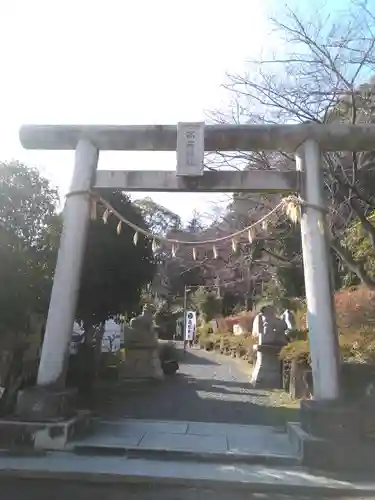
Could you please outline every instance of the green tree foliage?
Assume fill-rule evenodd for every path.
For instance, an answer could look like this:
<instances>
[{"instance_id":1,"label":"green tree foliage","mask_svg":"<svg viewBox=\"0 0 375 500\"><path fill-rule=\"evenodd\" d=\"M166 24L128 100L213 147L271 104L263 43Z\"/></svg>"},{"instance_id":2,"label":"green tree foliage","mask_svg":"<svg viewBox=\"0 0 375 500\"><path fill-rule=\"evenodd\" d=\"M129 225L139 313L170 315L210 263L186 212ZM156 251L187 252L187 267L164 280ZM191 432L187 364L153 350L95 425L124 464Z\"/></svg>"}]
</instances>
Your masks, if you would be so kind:
<instances>
[{"instance_id":1,"label":"green tree foliage","mask_svg":"<svg viewBox=\"0 0 375 500\"><path fill-rule=\"evenodd\" d=\"M107 224L103 223L102 216L105 209L98 207L98 219L90 222L82 273L77 312L77 316L87 325L97 325L109 318L122 313L132 314L139 311L139 304L144 286L152 280L155 269L155 264L150 241L140 234L136 247L133 242L134 230L123 223L120 234L117 234L118 220L113 216L109 216ZM148 229L140 210L136 207L124 193L117 192L105 195L106 200L120 213L139 227Z\"/></svg>"},{"instance_id":2,"label":"green tree foliage","mask_svg":"<svg viewBox=\"0 0 375 500\"><path fill-rule=\"evenodd\" d=\"M363 227L358 220L353 222L346 232L343 241L344 247L351 253L357 264L371 279L375 279L375 255L373 243L370 238L368 233ZM346 286L358 284L359 280L356 274L349 271L344 275L344 283ZM375 222L375 213L374 213L368 217L369 221Z\"/></svg>"},{"instance_id":3,"label":"green tree foliage","mask_svg":"<svg viewBox=\"0 0 375 500\"><path fill-rule=\"evenodd\" d=\"M213 291L203 287L199 287L192 297L192 301L204 321L207 322L213 319L221 314L222 305L222 301L218 296L216 291Z\"/></svg>"},{"instance_id":4,"label":"green tree foliage","mask_svg":"<svg viewBox=\"0 0 375 500\"><path fill-rule=\"evenodd\" d=\"M0 280L2 285L0 292L0 325L1 333L26 327L28 314L37 306L34 295L35 289L33 278L34 271L33 266L30 266L30 259L28 259L22 243L18 237L2 227L0 227Z\"/></svg>"},{"instance_id":5,"label":"green tree foliage","mask_svg":"<svg viewBox=\"0 0 375 500\"><path fill-rule=\"evenodd\" d=\"M37 170L16 162L0 164L0 256L1 260L0 275L2 286L0 292L0 325L2 329L16 329L24 326L31 312L47 313L49 299L62 226L62 215L57 213L58 197L57 191L51 187L47 179L43 178ZM82 272L77 315L88 324L98 324L115 315L126 312L131 313L138 308L142 287L152 279L155 267L150 242L141 236L136 247L133 243L133 231L123 224L121 234L117 235L117 220L111 216L105 225L101 219L90 223L86 250ZM141 227L147 228L140 210L131 203L128 197L121 193L112 193L107 199L120 213Z\"/></svg>"},{"instance_id":6,"label":"green tree foliage","mask_svg":"<svg viewBox=\"0 0 375 500\"><path fill-rule=\"evenodd\" d=\"M195 212L194 210L192 218L189 220L185 226L184 230L189 233L196 234L201 232L204 231L205 227L199 214L196 210Z\"/></svg>"},{"instance_id":7,"label":"green tree foliage","mask_svg":"<svg viewBox=\"0 0 375 500\"><path fill-rule=\"evenodd\" d=\"M237 311L245 308L247 306L244 302L242 294L233 292L229 290L224 290L222 298L222 304L221 304L223 316L229 316L233 314Z\"/></svg>"},{"instance_id":8,"label":"green tree foliage","mask_svg":"<svg viewBox=\"0 0 375 500\"><path fill-rule=\"evenodd\" d=\"M297 257L301 255L301 239L300 228L287 220L283 219L276 222L275 230L273 230L273 234L280 236L269 242L267 246L271 249L275 264L275 271L280 288L283 294L288 297L300 297L304 295L304 274L302 260Z\"/></svg>"},{"instance_id":9,"label":"green tree foliage","mask_svg":"<svg viewBox=\"0 0 375 500\"><path fill-rule=\"evenodd\" d=\"M0 291L0 328L4 331L22 329L27 323L30 313L46 313L52 282L54 255L48 243L50 229L55 222L55 213L58 200L57 191L50 186L47 180L42 177L37 170L16 162L0 163L0 281L2 285Z\"/></svg>"},{"instance_id":10,"label":"green tree foliage","mask_svg":"<svg viewBox=\"0 0 375 500\"><path fill-rule=\"evenodd\" d=\"M191 250L180 245L174 258L171 254L171 247L162 245L158 250L155 256L155 260L157 265L157 270L150 291L153 296L153 300L159 309L165 307L168 309L174 306L182 306L185 286L202 284L201 269L197 262L193 261L191 254ZM191 239L191 234L190 229L197 230L202 227L200 220L197 214L194 215L192 224L187 224L188 228L183 227L179 216L161 205L148 198L137 200L135 203L140 209L142 214L145 219L150 231L155 235L161 235L176 239Z\"/></svg>"},{"instance_id":11,"label":"green tree foliage","mask_svg":"<svg viewBox=\"0 0 375 500\"><path fill-rule=\"evenodd\" d=\"M52 188L48 180L42 177L37 169L29 167L15 161L7 163L0 163L0 221L7 229L11 231L24 242L26 247L39 247L44 246L46 234L48 231L51 220L55 215L58 202L58 195L57 190Z\"/></svg>"},{"instance_id":12,"label":"green tree foliage","mask_svg":"<svg viewBox=\"0 0 375 500\"><path fill-rule=\"evenodd\" d=\"M176 214L156 202L147 196L146 198L135 201L135 205L139 208L151 232L156 235L165 235L171 230L179 230L181 227L181 218Z\"/></svg>"}]
</instances>

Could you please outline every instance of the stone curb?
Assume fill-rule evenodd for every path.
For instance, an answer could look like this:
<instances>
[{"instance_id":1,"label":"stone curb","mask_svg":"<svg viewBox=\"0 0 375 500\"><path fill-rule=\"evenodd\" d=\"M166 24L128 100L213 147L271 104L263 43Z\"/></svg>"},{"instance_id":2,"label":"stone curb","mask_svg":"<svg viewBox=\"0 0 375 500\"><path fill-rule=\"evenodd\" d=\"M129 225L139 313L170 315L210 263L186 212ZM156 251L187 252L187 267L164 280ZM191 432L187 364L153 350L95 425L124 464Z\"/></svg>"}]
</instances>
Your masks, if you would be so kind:
<instances>
[{"instance_id":1,"label":"stone curb","mask_svg":"<svg viewBox=\"0 0 375 500\"><path fill-rule=\"evenodd\" d=\"M237 463L263 465L297 466L301 463L297 456L280 455L250 454L224 452L207 452L185 451L161 449L146 449L116 446L87 445L78 445L69 450L78 455L89 456L125 456L128 458L141 458L155 460L178 461L208 462L217 463Z\"/></svg>"}]
</instances>

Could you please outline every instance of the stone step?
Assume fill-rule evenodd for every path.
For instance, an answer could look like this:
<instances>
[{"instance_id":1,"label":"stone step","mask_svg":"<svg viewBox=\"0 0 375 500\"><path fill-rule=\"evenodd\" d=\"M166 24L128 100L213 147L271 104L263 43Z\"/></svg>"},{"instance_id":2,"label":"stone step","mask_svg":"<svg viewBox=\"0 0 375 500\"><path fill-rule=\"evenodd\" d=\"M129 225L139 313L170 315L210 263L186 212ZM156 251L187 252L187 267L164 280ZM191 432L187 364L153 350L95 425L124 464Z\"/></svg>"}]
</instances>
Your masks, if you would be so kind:
<instances>
[{"instance_id":1,"label":"stone step","mask_svg":"<svg viewBox=\"0 0 375 500\"><path fill-rule=\"evenodd\" d=\"M84 481L33 479L24 479L20 481L16 478L2 479L1 490L3 500L38 500L48 498L56 500L65 500L70 497L79 500L104 500L117 500L126 498L126 500L226 500L234 500L317 500L317 495L292 491L288 493L275 491L252 492L251 487L241 489L226 488L220 487L216 488L212 486L204 487L161 484L154 484L146 482L134 483L88 483ZM319 495L320 500L327 500L336 494ZM345 500L353 500L357 497L355 493L351 495L345 494ZM343 500L342 496L338 497Z\"/></svg>"},{"instance_id":2,"label":"stone step","mask_svg":"<svg viewBox=\"0 0 375 500\"><path fill-rule=\"evenodd\" d=\"M223 452L197 452L197 451L158 449L159 450L149 449L145 449L117 446L110 446L104 445L75 445L72 451L77 455L94 456L122 456L135 459L139 458L152 460L177 461L184 461L207 462L227 464L233 463L238 464L279 465L288 466L299 465L300 461L297 456L287 455L243 453Z\"/></svg>"},{"instance_id":3,"label":"stone step","mask_svg":"<svg viewBox=\"0 0 375 500\"><path fill-rule=\"evenodd\" d=\"M191 461L221 463L235 463L281 465L290 466L299 464L299 459L290 442L288 435L281 429L264 426L221 424L192 422L170 422L135 420L126 420L118 422L99 422L93 435L77 441L73 441L70 449L80 455L105 456L125 456L129 458L141 458L153 460L184 461Z\"/></svg>"},{"instance_id":4,"label":"stone step","mask_svg":"<svg viewBox=\"0 0 375 500\"><path fill-rule=\"evenodd\" d=\"M111 485L115 485L118 490L113 498L124 498L132 485L147 485L154 494L160 492L160 496L151 496L161 500L161 493L166 493L164 498L183 499L206 498L207 491L211 492L211 498L249 499L251 494L270 494L269 500L286 495L305 499L309 495L319 498L342 495L346 499L360 496L373 499L375 495L375 484L372 477L366 480L343 477L336 477L320 472L316 474L302 467L280 467L259 465L211 463L134 459L122 457L82 456L66 452L48 452L42 457L0 457L0 479L3 485L5 479L15 479L18 485L25 479L32 479L34 484L39 480L54 482L55 497L59 498L60 487L59 480L63 484L71 483L83 485L94 484L97 489L105 486L105 491L100 498L111 498ZM169 497L166 487L174 489L174 496ZM192 496L182 494L189 488ZM145 498L140 490L138 498ZM88 495L81 498L96 498ZM78 497L71 493L74 499Z\"/></svg>"}]
</instances>

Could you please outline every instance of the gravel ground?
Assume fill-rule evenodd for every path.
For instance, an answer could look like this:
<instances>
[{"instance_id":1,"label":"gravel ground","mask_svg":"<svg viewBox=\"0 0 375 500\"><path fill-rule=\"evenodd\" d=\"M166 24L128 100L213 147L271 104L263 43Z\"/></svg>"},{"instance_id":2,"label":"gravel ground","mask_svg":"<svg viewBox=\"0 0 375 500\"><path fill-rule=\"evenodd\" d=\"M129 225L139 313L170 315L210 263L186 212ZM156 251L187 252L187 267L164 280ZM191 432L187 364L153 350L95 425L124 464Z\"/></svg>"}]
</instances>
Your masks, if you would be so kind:
<instances>
[{"instance_id":1,"label":"gravel ground","mask_svg":"<svg viewBox=\"0 0 375 500\"><path fill-rule=\"evenodd\" d=\"M308 496L298 494L292 495L269 493L254 493L248 490L244 491L223 491L194 488L181 488L154 485L108 484L93 484L66 481L26 479L0 479L1 500L8 500L83 500L121 500L125 499L130 500L229 500L275 500L311 500L316 499L327 500L320 495ZM362 498L374 500L373 495L367 497L335 496L334 498L342 500L350 500Z\"/></svg>"},{"instance_id":2,"label":"gravel ground","mask_svg":"<svg viewBox=\"0 0 375 500\"><path fill-rule=\"evenodd\" d=\"M166 377L166 381L146 385L140 384L135 389L133 385L115 396L107 393L100 396L96 406L99 413L106 418L128 418L166 420L179 420L243 424L282 425L286 421L298 421L298 409L280 407L281 391L254 390L249 384L249 375L240 370L240 364L231 358L193 348L184 354L181 349L180 371L174 376Z\"/></svg>"}]
</instances>

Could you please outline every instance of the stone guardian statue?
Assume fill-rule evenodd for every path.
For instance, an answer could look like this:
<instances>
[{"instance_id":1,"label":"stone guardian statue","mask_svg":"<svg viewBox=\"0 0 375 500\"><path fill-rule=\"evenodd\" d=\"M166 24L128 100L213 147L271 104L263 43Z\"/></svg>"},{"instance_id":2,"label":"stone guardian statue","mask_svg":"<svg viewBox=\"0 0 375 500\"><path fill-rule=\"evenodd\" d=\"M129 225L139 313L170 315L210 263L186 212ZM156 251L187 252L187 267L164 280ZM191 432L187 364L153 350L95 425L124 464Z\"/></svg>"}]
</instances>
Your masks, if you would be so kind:
<instances>
[{"instance_id":1,"label":"stone guardian statue","mask_svg":"<svg viewBox=\"0 0 375 500\"><path fill-rule=\"evenodd\" d=\"M159 342L153 324L153 308L149 305L144 306L142 314L132 319L129 327L124 327L124 337L125 357L121 373L122 379L153 379L160 380L164 378L159 353Z\"/></svg>"}]
</instances>

